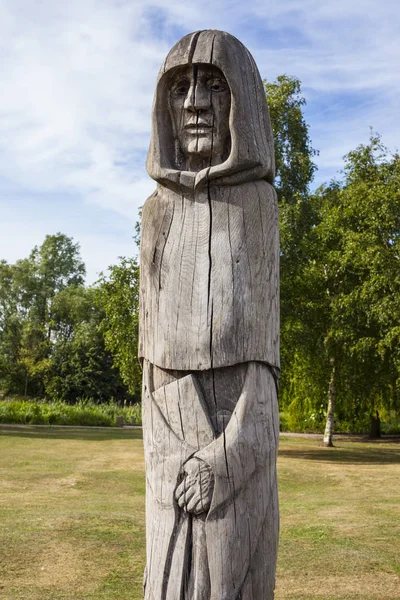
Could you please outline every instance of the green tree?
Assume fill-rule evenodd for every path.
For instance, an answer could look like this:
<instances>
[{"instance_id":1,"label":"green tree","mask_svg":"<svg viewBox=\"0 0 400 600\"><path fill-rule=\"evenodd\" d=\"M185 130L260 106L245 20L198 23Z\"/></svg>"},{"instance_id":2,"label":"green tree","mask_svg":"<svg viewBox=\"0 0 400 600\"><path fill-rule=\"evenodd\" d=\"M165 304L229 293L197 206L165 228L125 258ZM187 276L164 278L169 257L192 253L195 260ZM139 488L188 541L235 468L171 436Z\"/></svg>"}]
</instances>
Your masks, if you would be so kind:
<instances>
[{"instance_id":1,"label":"green tree","mask_svg":"<svg viewBox=\"0 0 400 600\"><path fill-rule=\"evenodd\" d=\"M303 243L304 236L314 223L315 217L309 199L309 189L317 167L313 160L318 153L312 146L309 131L303 112L306 102L301 89L301 83L297 78L281 75L273 82L264 81L274 137L276 171L275 186L278 198L280 219L280 235L282 270L282 307L285 316L286 308L292 312L297 306L296 298L291 294L292 287L290 283L296 274L299 265L303 264L305 247Z\"/></svg>"},{"instance_id":2,"label":"green tree","mask_svg":"<svg viewBox=\"0 0 400 600\"><path fill-rule=\"evenodd\" d=\"M280 387L281 405L286 406L294 400L298 415L315 414L315 410L305 406L298 396L294 397L293 374L298 368L304 373L304 361L308 361L308 343L312 349L311 339L303 334L304 320L309 318L306 310L309 302L303 279L303 271L309 260L309 235L313 228L316 218L314 205L310 201L309 189L316 169L314 158L318 153L312 146L309 131L304 115L305 99L302 94L301 83L297 78L281 75L273 82L264 82L274 136L276 172L275 188L277 192L280 218L281 278L281 354L282 374ZM304 383L307 389L313 382Z\"/></svg>"},{"instance_id":3,"label":"green tree","mask_svg":"<svg viewBox=\"0 0 400 600\"><path fill-rule=\"evenodd\" d=\"M264 81L274 139L276 171L276 179L275 184L280 204L295 204L302 198L306 197L316 169L313 159L318 153L312 146L309 134L309 127L305 120L303 111L306 101L302 94L301 83L297 78L281 75L273 82Z\"/></svg>"},{"instance_id":4,"label":"green tree","mask_svg":"<svg viewBox=\"0 0 400 600\"><path fill-rule=\"evenodd\" d=\"M50 368L46 375L45 382L45 391L47 396L60 399L73 404L80 398L88 398L99 403L113 399L119 401L130 400L131 396L121 378L110 353L106 348L100 325L105 316L97 301L97 290L93 288L85 288L78 285L69 285L55 295L52 304L52 320L53 338Z\"/></svg>"},{"instance_id":5,"label":"green tree","mask_svg":"<svg viewBox=\"0 0 400 600\"><path fill-rule=\"evenodd\" d=\"M16 267L3 260L0 263L0 388L6 393L17 387L19 383L25 379L25 371L19 363L19 352L23 331L23 321L21 317L19 309L20 297L19 291L15 283Z\"/></svg>"},{"instance_id":6,"label":"green tree","mask_svg":"<svg viewBox=\"0 0 400 600\"><path fill-rule=\"evenodd\" d=\"M127 391L113 365L110 353L105 349L103 337L98 326L104 315L95 302L96 292L83 287L85 268L79 253L79 245L65 235L59 233L53 236L47 236L40 247L35 247L28 258L18 261L14 266L2 261L0 265L0 376L1 386L5 392L22 393L37 396L54 396L71 402L84 396L99 400L106 398L127 396Z\"/></svg>"},{"instance_id":7,"label":"green tree","mask_svg":"<svg viewBox=\"0 0 400 600\"><path fill-rule=\"evenodd\" d=\"M33 249L28 260L29 267L28 271L34 282L27 290L35 293L32 298L31 292L31 310L34 310L39 321L46 326L47 337L51 338L51 301L57 293L71 285L84 286L85 266L80 255L80 248L78 243L74 243L73 239L61 233L54 235L47 235L42 245Z\"/></svg>"},{"instance_id":8,"label":"green tree","mask_svg":"<svg viewBox=\"0 0 400 600\"><path fill-rule=\"evenodd\" d=\"M28 258L17 262L15 274L16 286L19 290L21 315L23 320L23 334L21 343L19 360L25 371L24 394L28 392L32 395L45 395L45 382L51 367L52 333L52 303L56 294L71 285L84 286L85 267L80 255L79 244L73 242L72 238L60 233L53 235L47 235L41 246L35 246Z\"/></svg>"},{"instance_id":9,"label":"green tree","mask_svg":"<svg viewBox=\"0 0 400 600\"><path fill-rule=\"evenodd\" d=\"M364 414L374 419L380 411L398 408L400 381L400 329L398 317L400 313L400 158L398 154L391 155L378 136L371 133L369 144L360 146L346 157L344 187L339 191L337 206L327 208L324 221L329 229L337 229L336 251L331 254L332 268L336 270L341 281L340 291L332 308L336 326L331 334L332 342L347 359L346 381L358 414Z\"/></svg>"},{"instance_id":10,"label":"green tree","mask_svg":"<svg viewBox=\"0 0 400 600\"><path fill-rule=\"evenodd\" d=\"M302 290L299 319L292 324L306 341L297 345L308 358L302 362L308 366L302 373L291 364L292 385L296 390L293 396L305 398L304 379L316 381L311 402L314 409L321 405L321 399L329 388L331 403L336 397L338 417L351 423L353 427L365 427L369 419L376 418L377 412L398 410L400 374L398 317L400 306L399 234L400 230L400 164L398 155L390 155L378 136L372 135L369 144L360 146L346 156L343 183L334 182L319 189L311 200L317 217L315 225L307 236L308 260L303 266L301 282L297 281L297 289ZM332 423L327 422L326 443L332 442Z\"/></svg>"},{"instance_id":11,"label":"green tree","mask_svg":"<svg viewBox=\"0 0 400 600\"><path fill-rule=\"evenodd\" d=\"M141 370L138 359L138 311L139 289L139 267L136 259L121 257L119 264L109 267L109 274L101 277L98 283L98 302L105 315L101 323L100 327L104 337L106 347L111 353L115 364L119 369L123 381L131 394L140 397L141 381Z\"/></svg>"}]
</instances>

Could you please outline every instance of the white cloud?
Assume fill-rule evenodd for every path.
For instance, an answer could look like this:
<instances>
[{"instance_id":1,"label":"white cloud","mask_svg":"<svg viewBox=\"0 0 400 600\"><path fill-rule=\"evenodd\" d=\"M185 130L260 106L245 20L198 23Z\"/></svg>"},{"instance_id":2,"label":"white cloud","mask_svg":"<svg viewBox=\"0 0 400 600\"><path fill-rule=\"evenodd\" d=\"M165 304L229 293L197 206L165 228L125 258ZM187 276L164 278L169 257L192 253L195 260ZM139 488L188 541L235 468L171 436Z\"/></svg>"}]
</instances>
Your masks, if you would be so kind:
<instances>
[{"instance_id":1,"label":"white cloud","mask_svg":"<svg viewBox=\"0 0 400 600\"><path fill-rule=\"evenodd\" d=\"M140 6L103 4L68 2L68 10L60 3L42 2L43 13L38 16L36 4L17 2L13 5L2 5L0 35L7 50L1 73L2 89L0 100L0 174L10 182L24 182L24 186L35 191L63 190L76 191L86 198L108 197L110 206L125 205L134 185L144 178L143 157L148 145L151 100L156 73L166 51L165 44L154 39L147 45L135 40L140 28Z\"/></svg>"},{"instance_id":2,"label":"white cloud","mask_svg":"<svg viewBox=\"0 0 400 600\"><path fill-rule=\"evenodd\" d=\"M155 187L143 169L150 131L150 115L154 84L159 66L177 36L201 28L213 27L230 31L242 40L254 54L262 74L270 79L284 72L300 78L315 111L307 113L314 145L321 150L319 161L323 174L333 174L340 167L342 155L367 137L370 124L382 133L387 144L394 147L399 137L398 102L400 91L400 51L397 32L399 12L397 0L364 0L360 2L316 0L254 1L250 4L235 0L227 4L221 0L186 1L183 5L174 0L95 0L56 2L50 0L0 0L1 87L0 102L0 184L26 193L73 193L83 201L115 212L135 223L138 208ZM334 98L326 107L326 98ZM324 108L318 107L324 98Z\"/></svg>"},{"instance_id":3,"label":"white cloud","mask_svg":"<svg viewBox=\"0 0 400 600\"><path fill-rule=\"evenodd\" d=\"M261 27L266 24L279 36L286 31L290 32L278 46L258 41L252 49L262 73L270 79L283 72L299 77L311 108L306 109L311 138L315 147L319 149L317 182L322 183L336 174L343 164L342 156L360 143L365 143L368 139L370 126L383 135L383 141L394 150L398 144L400 126L398 122L398 100L400 93L400 47L397 42L400 12L398 5L394 0L351 2L340 0L334 3L318 0L289 0L284 3L268 4L257 1L254 6Z\"/></svg>"}]
</instances>

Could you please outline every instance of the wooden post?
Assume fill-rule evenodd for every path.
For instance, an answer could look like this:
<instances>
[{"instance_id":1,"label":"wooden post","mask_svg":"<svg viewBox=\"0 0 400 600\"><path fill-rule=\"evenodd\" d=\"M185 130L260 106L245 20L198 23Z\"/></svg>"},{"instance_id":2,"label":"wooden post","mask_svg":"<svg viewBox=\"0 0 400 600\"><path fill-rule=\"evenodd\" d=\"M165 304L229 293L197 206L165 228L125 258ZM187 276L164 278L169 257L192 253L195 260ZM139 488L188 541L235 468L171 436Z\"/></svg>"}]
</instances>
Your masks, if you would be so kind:
<instances>
[{"instance_id":1,"label":"wooden post","mask_svg":"<svg viewBox=\"0 0 400 600\"><path fill-rule=\"evenodd\" d=\"M276 472L279 425L277 398L277 376L279 372L279 248L277 199L273 188L274 166L273 139L263 84L251 54L236 38L224 32L209 30L187 35L170 50L158 77L153 110L153 128L147 164L148 173L158 183L157 190L145 203L142 213L139 354L143 364L143 423L146 469L146 548L145 600L273 600L279 523Z\"/></svg>"}]
</instances>

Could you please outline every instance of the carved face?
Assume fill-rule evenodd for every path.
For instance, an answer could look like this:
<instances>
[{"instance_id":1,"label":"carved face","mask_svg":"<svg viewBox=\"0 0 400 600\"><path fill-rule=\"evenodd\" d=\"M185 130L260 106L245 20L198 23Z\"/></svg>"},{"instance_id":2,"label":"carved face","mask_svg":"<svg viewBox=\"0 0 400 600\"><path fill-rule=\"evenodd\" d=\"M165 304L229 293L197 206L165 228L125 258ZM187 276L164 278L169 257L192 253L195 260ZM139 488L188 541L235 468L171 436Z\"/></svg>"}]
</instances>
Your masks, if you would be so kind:
<instances>
[{"instance_id":1,"label":"carved face","mask_svg":"<svg viewBox=\"0 0 400 600\"><path fill-rule=\"evenodd\" d=\"M195 64L175 69L169 85L169 100L175 134L182 152L186 159L193 163L197 159L208 161L208 165L222 163L229 154L230 146L229 118L231 99L230 89L221 71L217 68L207 64Z\"/></svg>"}]
</instances>

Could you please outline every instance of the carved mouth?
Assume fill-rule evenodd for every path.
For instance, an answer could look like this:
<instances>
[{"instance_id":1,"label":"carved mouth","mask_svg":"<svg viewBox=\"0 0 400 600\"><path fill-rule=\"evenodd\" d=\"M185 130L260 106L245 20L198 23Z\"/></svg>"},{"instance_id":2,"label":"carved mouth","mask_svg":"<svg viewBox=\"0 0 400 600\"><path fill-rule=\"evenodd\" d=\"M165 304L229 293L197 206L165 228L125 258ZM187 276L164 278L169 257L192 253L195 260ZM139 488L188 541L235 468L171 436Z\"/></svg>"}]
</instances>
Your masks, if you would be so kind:
<instances>
[{"instance_id":1,"label":"carved mouth","mask_svg":"<svg viewBox=\"0 0 400 600\"><path fill-rule=\"evenodd\" d=\"M205 123L197 123L193 124L187 124L184 128L186 132L196 134L209 134L210 132L213 128L212 126Z\"/></svg>"}]
</instances>

